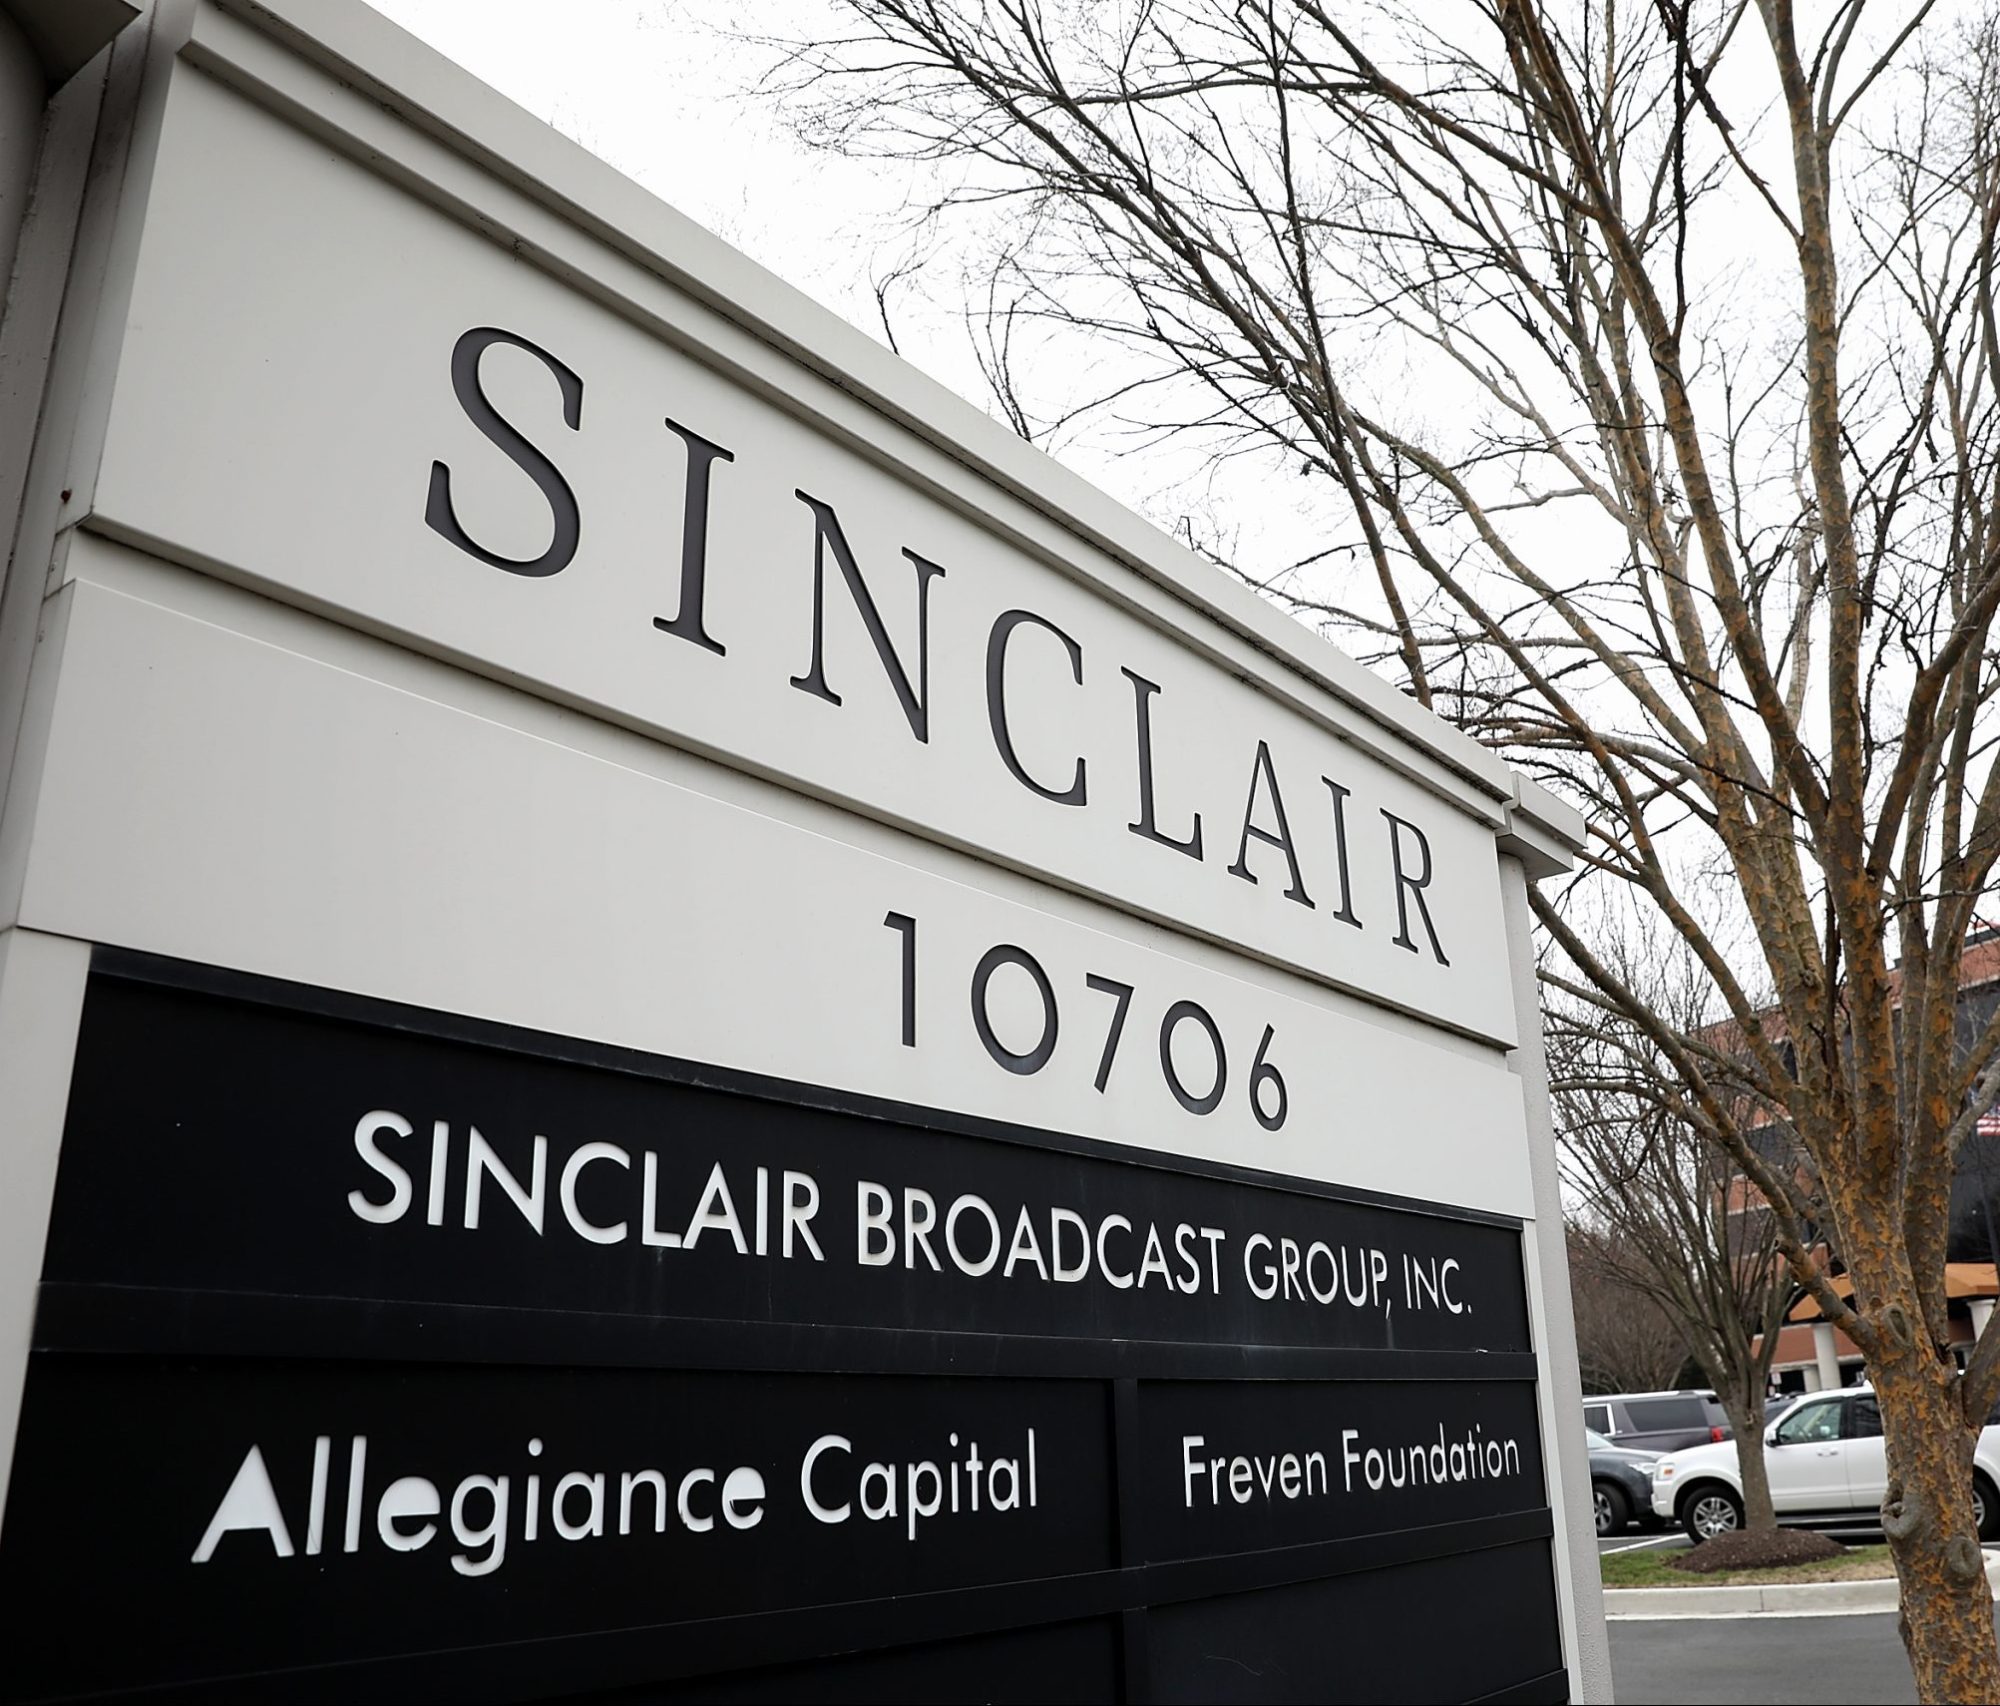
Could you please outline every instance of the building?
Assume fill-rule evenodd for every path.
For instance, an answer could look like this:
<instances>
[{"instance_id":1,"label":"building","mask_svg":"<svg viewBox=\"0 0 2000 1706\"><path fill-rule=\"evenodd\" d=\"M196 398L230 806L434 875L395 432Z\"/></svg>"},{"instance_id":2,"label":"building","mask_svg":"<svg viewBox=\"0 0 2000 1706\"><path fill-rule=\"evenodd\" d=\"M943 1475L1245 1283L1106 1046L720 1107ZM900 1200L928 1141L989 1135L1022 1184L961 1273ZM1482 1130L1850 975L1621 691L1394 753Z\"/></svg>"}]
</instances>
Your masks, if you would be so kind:
<instances>
[{"instance_id":1,"label":"building","mask_svg":"<svg viewBox=\"0 0 2000 1706\"><path fill-rule=\"evenodd\" d=\"M1947 1289L1950 1341L1962 1362L1991 1316L2000 1285L1995 1269L2000 1257L2000 1107L1983 1115L1960 1152L1953 1182L1947 1254ZM1855 1382L1864 1372L1862 1352L1845 1333L1823 1319L1819 1304L1801 1289L1786 1315L1769 1373L1781 1392L1808 1392ZM1956 1028L1962 1046L1971 1043L2000 1007L2000 925L1981 920L1966 938ZM1732 1216L1752 1217L1766 1212L1762 1193L1740 1174L1732 1183ZM1761 1126L1760 1150L1774 1161L1782 1159L1792 1139L1778 1121ZM1833 1284L1845 1296L1852 1290L1846 1276L1836 1270ZM1838 1254L1822 1244L1823 1259L1838 1271ZM1788 1066L1793 1061L1790 1042L1782 1046Z\"/></svg>"}]
</instances>

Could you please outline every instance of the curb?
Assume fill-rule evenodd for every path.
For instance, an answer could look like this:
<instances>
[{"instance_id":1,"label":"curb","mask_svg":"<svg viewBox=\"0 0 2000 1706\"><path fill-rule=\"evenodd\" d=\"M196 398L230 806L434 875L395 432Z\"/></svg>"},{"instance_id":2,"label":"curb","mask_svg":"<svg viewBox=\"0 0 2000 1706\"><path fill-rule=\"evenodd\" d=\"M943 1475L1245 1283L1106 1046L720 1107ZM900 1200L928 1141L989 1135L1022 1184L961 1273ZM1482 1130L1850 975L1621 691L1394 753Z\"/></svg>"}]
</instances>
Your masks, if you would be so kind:
<instances>
[{"instance_id":1,"label":"curb","mask_svg":"<svg viewBox=\"0 0 2000 1706\"><path fill-rule=\"evenodd\" d=\"M1604 1590L1606 1620L1677 1620L1763 1614L1801 1616L1893 1611L1899 1603L1899 1585L1894 1577L1877 1580L1688 1588L1608 1588ZM2000 1597L2000 1550L1984 1550L1988 1586Z\"/></svg>"}]
</instances>

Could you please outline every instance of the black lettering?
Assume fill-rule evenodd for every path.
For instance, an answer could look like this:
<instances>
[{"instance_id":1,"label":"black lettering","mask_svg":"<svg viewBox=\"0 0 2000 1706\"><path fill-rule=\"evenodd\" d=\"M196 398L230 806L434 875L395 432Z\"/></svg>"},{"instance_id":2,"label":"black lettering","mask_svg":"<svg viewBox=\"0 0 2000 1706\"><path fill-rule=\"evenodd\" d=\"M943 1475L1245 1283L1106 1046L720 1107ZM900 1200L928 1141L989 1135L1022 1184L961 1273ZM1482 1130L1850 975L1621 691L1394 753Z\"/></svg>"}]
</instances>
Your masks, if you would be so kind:
<instances>
[{"instance_id":1,"label":"black lettering","mask_svg":"<svg viewBox=\"0 0 2000 1706\"><path fill-rule=\"evenodd\" d=\"M1055 994L1044 969L1026 950L1011 944L1001 944L989 949L976 966L971 983L971 1009L976 1031L990 1056L1008 1071L1020 1075L1031 1075L1041 1070L1051 1059L1058 1039L1059 1017ZM1043 1012L1043 1030L1034 1048L1023 1054L1008 1049L993 1030L988 1010L988 988L993 972L1010 963L1027 971L1039 995Z\"/></svg>"},{"instance_id":2,"label":"black lettering","mask_svg":"<svg viewBox=\"0 0 2000 1706\"><path fill-rule=\"evenodd\" d=\"M1327 778L1321 777L1332 796L1337 858L1340 878L1340 906L1331 916L1357 928L1365 928L1351 908L1351 883L1344 809L1350 790Z\"/></svg>"},{"instance_id":3,"label":"black lettering","mask_svg":"<svg viewBox=\"0 0 2000 1706\"><path fill-rule=\"evenodd\" d=\"M1163 1019L1159 1036L1159 1053L1162 1070L1171 1093L1184 1109L1195 1115L1209 1115L1219 1106L1226 1088L1227 1072L1224 1044L1213 1018L1197 1003L1182 999L1169 1007ZM1176 1029L1185 1020L1193 1020L1207 1036L1215 1057L1215 1079L1210 1092L1198 1097L1191 1093L1180 1080L1172 1055L1172 1042Z\"/></svg>"},{"instance_id":4,"label":"black lettering","mask_svg":"<svg viewBox=\"0 0 2000 1706\"><path fill-rule=\"evenodd\" d=\"M1409 935L1407 899L1414 897L1434 954L1440 965L1450 964L1441 947L1423 892L1433 878L1432 855L1426 838L1418 827L1383 809L1380 813L1388 822L1397 894L1399 926L1395 944L1413 952L1421 952ZM1415 837L1422 861L1421 875L1412 877L1405 872L1400 832L1406 829Z\"/></svg>"},{"instance_id":5,"label":"black lettering","mask_svg":"<svg viewBox=\"0 0 2000 1706\"><path fill-rule=\"evenodd\" d=\"M1134 990L1133 986L1094 974L1086 974L1086 986L1095 991L1112 995L1115 1003L1094 1083L1094 1089L1100 1093L1105 1092Z\"/></svg>"},{"instance_id":6,"label":"black lettering","mask_svg":"<svg viewBox=\"0 0 2000 1706\"><path fill-rule=\"evenodd\" d=\"M658 629L685 639L721 656L727 649L709 635L704 626L705 570L711 469L715 461L734 462L734 453L668 418L663 423L685 443L688 459L684 505L681 563L681 596L678 614L671 619L655 617L652 624Z\"/></svg>"},{"instance_id":7,"label":"black lettering","mask_svg":"<svg viewBox=\"0 0 2000 1706\"><path fill-rule=\"evenodd\" d=\"M1058 803L1080 806L1086 804L1086 768L1084 758L1077 757L1070 786L1059 792L1031 778L1020 763L1013 744L1006 715L1004 676L1007 646L1014 629L1025 623L1035 624L1056 636L1066 650L1074 682L1083 684L1082 652L1080 644L1039 614L1017 609L1004 612L996 621L989 636L986 659L986 691L990 726L998 753L1011 774L1034 793Z\"/></svg>"},{"instance_id":8,"label":"black lettering","mask_svg":"<svg viewBox=\"0 0 2000 1706\"><path fill-rule=\"evenodd\" d=\"M582 378L544 349L512 333L488 326L464 332L453 348L450 367L454 394L472 423L535 482L549 504L554 522L549 549L533 559L512 559L493 553L472 540L459 522L450 496L450 471L442 460L432 463L425 520L431 528L460 549L493 568L528 577L546 577L561 572L574 557L580 538L580 514L573 490L551 462L495 410L480 384L479 365L485 350L499 342L519 348L538 358L558 380L564 422L571 430L579 430L583 388Z\"/></svg>"},{"instance_id":9,"label":"black lettering","mask_svg":"<svg viewBox=\"0 0 2000 1706\"><path fill-rule=\"evenodd\" d=\"M1230 873L1255 885L1258 879L1247 867L1247 846L1252 837L1283 850L1291 876L1285 897L1313 910L1314 904L1304 889L1297 857L1267 744L1260 739L1251 777L1237 861L1228 868ZM1253 823L1260 776L1267 787L1277 824L1275 834Z\"/></svg>"},{"instance_id":10,"label":"black lettering","mask_svg":"<svg viewBox=\"0 0 2000 1706\"><path fill-rule=\"evenodd\" d=\"M927 743L928 644L928 591L933 578L943 576L946 570L906 549L902 553L916 569L918 624L918 686L914 692L831 507L800 490L794 494L813 511L815 530L812 660L807 674L791 679L791 685L840 706L842 699L827 683L824 670L824 562L829 547L917 741Z\"/></svg>"},{"instance_id":11,"label":"black lettering","mask_svg":"<svg viewBox=\"0 0 2000 1706\"><path fill-rule=\"evenodd\" d=\"M1160 691L1158 684L1142 678L1128 668L1120 670L1134 685L1140 804L1139 821L1128 825L1129 831L1179 851L1199 861L1202 857L1201 819L1198 813L1194 815L1190 836L1183 842L1159 832L1156 815L1150 712L1150 696Z\"/></svg>"},{"instance_id":12,"label":"black lettering","mask_svg":"<svg viewBox=\"0 0 2000 1706\"><path fill-rule=\"evenodd\" d=\"M916 1044L916 946L917 921L914 916L891 911L884 917L884 925L902 934L902 954L901 1039L903 1046L915 1048Z\"/></svg>"}]
</instances>

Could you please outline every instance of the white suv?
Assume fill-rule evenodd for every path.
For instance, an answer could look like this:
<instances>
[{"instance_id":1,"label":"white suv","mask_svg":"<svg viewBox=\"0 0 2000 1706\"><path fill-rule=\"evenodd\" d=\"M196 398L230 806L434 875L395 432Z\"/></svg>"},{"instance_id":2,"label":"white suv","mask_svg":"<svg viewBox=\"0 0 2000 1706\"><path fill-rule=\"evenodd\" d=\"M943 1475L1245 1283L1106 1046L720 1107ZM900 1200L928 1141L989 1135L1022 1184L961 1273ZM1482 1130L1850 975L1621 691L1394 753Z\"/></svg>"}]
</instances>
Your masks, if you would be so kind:
<instances>
[{"instance_id":1,"label":"white suv","mask_svg":"<svg viewBox=\"0 0 2000 1706\"><path fill-rule=\"evenodd\" d=\"M1871 1389L1854 1388L1805 1396L1786 1411L1765 1432L1765 1465L1775 1513L1782 1525L1855 1525L1878 1518L1887 1478L1879 1408ZM1694 1447L1662 1456L1652 1467L1652 1508L1659 1517L1679 1523L1696 1543L1742 1527L1744 1512L1736 1445L1732 1442ZM1981 1539L2000 1538L2000 1427L1988 1423L1976 1442L1974 1481L1975 1518Z\"/></svg>"}]
</instances>

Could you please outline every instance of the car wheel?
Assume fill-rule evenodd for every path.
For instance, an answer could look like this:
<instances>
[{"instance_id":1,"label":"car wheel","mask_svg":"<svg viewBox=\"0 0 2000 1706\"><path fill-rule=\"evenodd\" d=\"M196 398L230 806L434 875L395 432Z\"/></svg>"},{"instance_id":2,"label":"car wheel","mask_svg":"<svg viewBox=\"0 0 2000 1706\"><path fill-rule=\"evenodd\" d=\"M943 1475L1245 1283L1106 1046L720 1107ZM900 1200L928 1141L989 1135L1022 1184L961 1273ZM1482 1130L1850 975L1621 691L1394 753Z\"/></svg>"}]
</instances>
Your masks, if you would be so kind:
<instances>
[{"instance_id":1,"label":"car wheel","mask_svg":"<svg viewBox=\"0 0 2000 1706\"><path fill-rule=\"evenodd\" d=\"M1631 1518L1627 1500L1621 1489L1603 1482L1593 1483L1595 1531L1601 1537L1622 1532Z\"/></svg>"},{"instance_id":2,"label":"car wheel","mask_svg":"<svg viewBox=\"0 0 2000 1706\"><path fill-rule=\"evenodd\" d=\"M2000 1540L2000 1494L1983 1473L1975 1472L1973 1479L1973 1512L1976 1531L1982 1541Z\"/></svg>"},{"instance_id":3,"label":"car wheel","mask_svg":"<svg viewBox=\"0 0 2000 1706\"><path fill-rule=\"evenodd\" d=\"M1741 1499L1728 1487L1711 1483L1695 1489L1682 1500L1680 1511L1683 1528L1695 1544L1740 1530L1743 1525L1744 1513Z\"/></svg>"}]
</instances>

